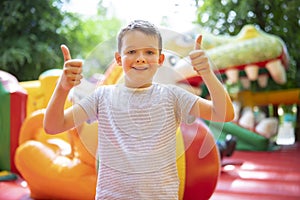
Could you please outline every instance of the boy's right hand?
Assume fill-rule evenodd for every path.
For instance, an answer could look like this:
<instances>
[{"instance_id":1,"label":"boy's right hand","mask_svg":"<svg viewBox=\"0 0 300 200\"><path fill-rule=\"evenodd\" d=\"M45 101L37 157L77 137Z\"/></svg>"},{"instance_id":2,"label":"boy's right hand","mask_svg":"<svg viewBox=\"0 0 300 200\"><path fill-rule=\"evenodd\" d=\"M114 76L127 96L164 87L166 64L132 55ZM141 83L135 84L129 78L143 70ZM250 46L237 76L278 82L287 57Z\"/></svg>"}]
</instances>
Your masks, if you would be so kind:
<instances>
[{"instance_id":1,"label":"boy's right hand","mask_svg":"<svg viewBox=\"0 0 300 200\"><path fill-rule=\"evenodd\" d=\"M79 59L71 59L70 51L66 45L61 45L61 49L63 54L64 60L63 74L62 75L59 83L64 90L68 91L78 84L80 84L80 81L83 77L81 73L82 73L82 69L83 61Z\"/></svg>"}]
</instances>

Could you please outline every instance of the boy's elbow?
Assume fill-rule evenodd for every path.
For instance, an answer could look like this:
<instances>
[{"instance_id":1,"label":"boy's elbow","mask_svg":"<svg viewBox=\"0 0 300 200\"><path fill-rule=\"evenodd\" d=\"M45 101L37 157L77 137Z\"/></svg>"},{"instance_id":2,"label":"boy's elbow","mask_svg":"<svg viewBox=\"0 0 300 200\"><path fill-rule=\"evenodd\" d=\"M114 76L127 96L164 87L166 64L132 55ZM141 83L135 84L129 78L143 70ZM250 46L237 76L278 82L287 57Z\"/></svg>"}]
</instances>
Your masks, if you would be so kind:
<instances>
[{"instance_id":1,"label":"boy's elbow","mask_svg":"<svg viewBox=\"0 0 300 200\"><path fill-rule=\"evenodd\" d=\"M211 121L220 122L229 122L233 120L234 120L234 112L230 111L231 110L226 110L224 113L224 111L221 113L222 112L216 113L214 118L210 119Z\"/></svg>"},{"instance_id":2,"label":"boy's elbow","mask_svg":"<svg viewBox=\"0 0 300 200\"><path fill-rule=\"evenodd\" d=\"M45 125L44 128L45 133L52 135L57 134L54 130L51 129L46 127Z\"/></svg>"},{"instance_id":3,"label":"boy's elbow","mask_svg":"<svg viewBox=\"0 0 300 200\"><path fill-rule=\"evenodd\" d=\"M48 125L48 124L44 122L43 124L43 128L45 132L46 133L52 135L59 133L53 128L53 127Z\"/></svg>"}]
</instances>

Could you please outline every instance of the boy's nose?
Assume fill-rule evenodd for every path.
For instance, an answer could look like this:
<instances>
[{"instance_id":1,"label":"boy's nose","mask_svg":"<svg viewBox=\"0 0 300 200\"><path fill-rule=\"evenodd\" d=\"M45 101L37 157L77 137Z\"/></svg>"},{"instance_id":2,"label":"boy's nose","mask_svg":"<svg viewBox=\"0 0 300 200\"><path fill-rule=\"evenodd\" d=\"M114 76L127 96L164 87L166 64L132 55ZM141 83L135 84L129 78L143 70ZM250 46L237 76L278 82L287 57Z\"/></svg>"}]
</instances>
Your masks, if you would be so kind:
<instances>
[{"instance_id":1,"label":"boy's nose","mask_svg":"<svg viewBox=\"0 0 300 200\"><path fill-rule=\"evenodd\" d=\"M143 55L141 54L139 54L138 58L137 56L136 62L140 64L141 63L145 63L146 62Z\"/></svg>"},{"instance_id":2,"label":"boy's nose","mask_svg":"<svg viewBox=\"0 0 300 200\"><path fill-rule=\"evenodd\" d=\"M145 63L145 60L143 59L137 59L137 61L135 62L140 63Z\"/></svg>"}]
</instances>

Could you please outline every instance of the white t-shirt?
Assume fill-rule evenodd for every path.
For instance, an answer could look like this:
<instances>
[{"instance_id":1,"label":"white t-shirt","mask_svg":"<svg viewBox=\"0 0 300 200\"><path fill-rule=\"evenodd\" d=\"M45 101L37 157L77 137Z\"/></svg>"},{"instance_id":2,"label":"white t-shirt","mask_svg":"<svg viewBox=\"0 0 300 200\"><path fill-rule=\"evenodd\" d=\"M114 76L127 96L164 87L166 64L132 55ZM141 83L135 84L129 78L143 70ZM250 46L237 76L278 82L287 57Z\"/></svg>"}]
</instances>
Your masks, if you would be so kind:
<instances>
[{"instance_id":1,"label":"white t-shirt","mask_svg":"<svg viewBox=\"0 0 300 200\"><path fill-rule=\"evenodd\" d=\"M96 199L107 199L111 200L116 199L137 199L141 200L150 199L165 199L169 200L174 199L178 199L178 193L179 181L176 162L176 130L181 122L187 122L191 108L198 97L174 85L154 84L148 88L140 89L134 89L128 88L123 85L117 85L101 86L93 93L88 97L78 102L86 112L90 121L98 120L98 155L100 159L97 184Z\"/></svg>"}]
</instances>

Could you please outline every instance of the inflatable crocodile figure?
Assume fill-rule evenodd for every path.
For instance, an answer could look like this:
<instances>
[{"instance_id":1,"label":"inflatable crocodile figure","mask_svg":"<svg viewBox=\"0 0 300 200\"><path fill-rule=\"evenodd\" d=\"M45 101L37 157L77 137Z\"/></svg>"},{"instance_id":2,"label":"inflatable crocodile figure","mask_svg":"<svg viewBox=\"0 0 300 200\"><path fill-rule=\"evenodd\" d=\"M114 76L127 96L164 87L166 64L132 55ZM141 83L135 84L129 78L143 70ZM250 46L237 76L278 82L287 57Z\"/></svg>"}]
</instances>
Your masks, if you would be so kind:
<instances>
[{"instance_id":1,"label":"inflatable crocodile figure","mask_svg":"<svg viewBox=\"0 0 300 200\"><path fill-rule=\"evenodd\" d=\"M288 66L288 54L284 42L277 36L266 33L252 25L245 25L240 32L240 33L235 36L214 35L209 33L203 33L203 38L202 47L210 58L215 67L215 71L221 74L225 75L226 79L231 83L235 83L246 76L250 82L258 80L261 87L266 87L267 83L267 77L270 76L277 84L284 84L286 81L286 69ZM185 78L193 86L199 86L201 83L201 78L196 74L186 58L189 52L193 49L194 41L194 35L199 34L201 30L196 30L183 34L172 34L165 34L166 40L164 47L170 53L177 56L178 62L174 63L174 69ZM249 83L243 85L246 89L249 85Z\"/></svg>"}]
</instances>

